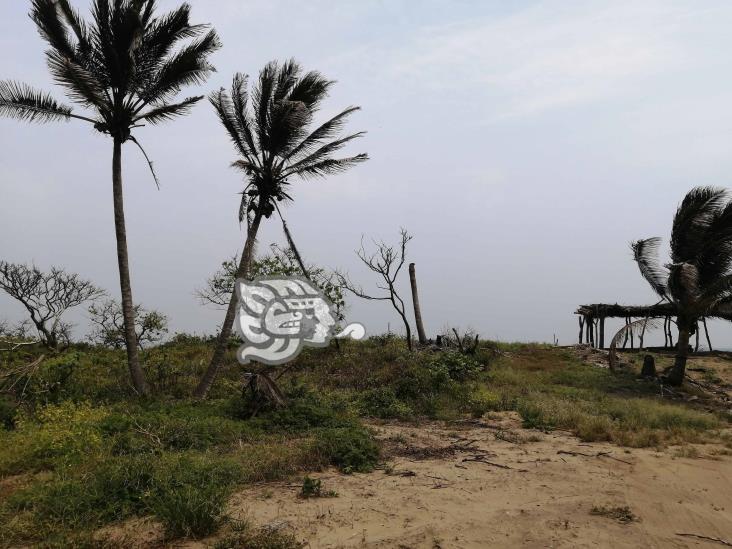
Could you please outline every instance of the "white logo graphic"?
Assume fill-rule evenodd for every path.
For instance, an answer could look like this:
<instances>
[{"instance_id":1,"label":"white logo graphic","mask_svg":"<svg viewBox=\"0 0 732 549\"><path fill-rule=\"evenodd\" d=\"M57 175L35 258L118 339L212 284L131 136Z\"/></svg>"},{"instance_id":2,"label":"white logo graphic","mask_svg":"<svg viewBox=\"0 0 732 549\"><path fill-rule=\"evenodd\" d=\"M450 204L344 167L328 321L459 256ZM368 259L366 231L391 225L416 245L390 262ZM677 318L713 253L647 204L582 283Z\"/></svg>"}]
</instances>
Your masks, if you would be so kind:
<instances>
[{"instance_id":1,"label":"white logo graphic","mask_svg":"<svg viewBox=\"0 0 732 549\"><path fill-rule=\"evenodd\" d=\"M353 323L337 334L333 336L336 321L331 311L335 309L328 299L307 279L295 276L259 278L251 281L236 279L236 289L239 305L236 329L245 344L238 349L237 357L240 363L245 364L253 360L272 365L282 364L296 357L304 346L326 347L332 337L360 339L365 338L365 329L361 324Z\"/></svg>"}]
</instances>

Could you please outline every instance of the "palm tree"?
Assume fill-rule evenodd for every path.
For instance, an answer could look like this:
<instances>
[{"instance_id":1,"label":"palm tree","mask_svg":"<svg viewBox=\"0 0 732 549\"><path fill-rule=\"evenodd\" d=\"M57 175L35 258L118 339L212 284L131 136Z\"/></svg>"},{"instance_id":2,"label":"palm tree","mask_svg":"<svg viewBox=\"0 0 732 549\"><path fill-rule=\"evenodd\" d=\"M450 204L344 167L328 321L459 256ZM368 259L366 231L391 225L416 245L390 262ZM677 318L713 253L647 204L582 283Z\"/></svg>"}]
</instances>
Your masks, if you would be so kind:
<instances>
[{"instance_id":1,"label":"palm tree","mask_svg":"<svg viewBox=\"0 0 732 549\"><path fill-rule=\"evenodd\" d=\"M89 123L98 131L113 139L112 182L115 229L128 364L134 387L141 394L147 393L147 385L138 359L124 214L121 160L123 144L129 141L141 149L152 171L152 165L141 146L132 134L132 130L147 123L155 125L185 114L203 97L192 97L176 102L175 97L183 86L202 83L214 69L206 60L220 45L217 34L203 25L192 25L189 21L190 8L186 3L166 15L155 15L155 0L93 0L91 21L86 22L67 0L33 0L30 15L42 37L50 46L46 53L48 65L55 82L64 88L70 100L88 110L84 115L75 114L70 107L58 102L49 94L14 81L0 81L0 114L31 122L80 120ZM182 40L192 39L178 48Z\"/></svg>"},{"instance_id":2,"label":"palm tree","mask_svg":"<svg viewBox=\"0 0 732 549\"><path fill-rule=\"evenodd\" d=\"M683 382L689 349L689 339L696 329L698 319L707 316L713 316L716 308L732 300L732 204L725 190L711 187L692 188L679 207L674 218L671 239L671 263L662 266L658 260L658 250L661 239L656 237L632 242L631 247L642 275L661 298L675 306L677 314L678 341L675 361L668 377L669 384L679 385Z\"/></svg>"},{"instance_id":3,"label":"palm tree","mask_svg":"<svg viewBox=\"0 0 732 549\"><path fill-rule=\"evenodd\" d=\"M251 105L246 75L238 74L234 76L230 95L223 89L208 96L240 157L232 166L244 174L245 183L239 209L239 222L246 221L247 233L244 249L236 273L236 278L246 278L252 259L255 242L262 218L268 219L277 209L279 202L293 200L288 192L292 180L319 177L341 172L368 158L366 154L334 159L333 154L365 132L360 132L343 137L338 137L348 116L360 108L355 106L349 107L311 131L310 127L315 114L334 82L326 79L316 71L304 72L294 60L281 64L270 62L260 71L259 78L251 93ZM210 388L221 365L232 328L237 306L235 293L233 292L210 364L194 393L195 397L204 398Z\"/></svg>"}]
</instances>

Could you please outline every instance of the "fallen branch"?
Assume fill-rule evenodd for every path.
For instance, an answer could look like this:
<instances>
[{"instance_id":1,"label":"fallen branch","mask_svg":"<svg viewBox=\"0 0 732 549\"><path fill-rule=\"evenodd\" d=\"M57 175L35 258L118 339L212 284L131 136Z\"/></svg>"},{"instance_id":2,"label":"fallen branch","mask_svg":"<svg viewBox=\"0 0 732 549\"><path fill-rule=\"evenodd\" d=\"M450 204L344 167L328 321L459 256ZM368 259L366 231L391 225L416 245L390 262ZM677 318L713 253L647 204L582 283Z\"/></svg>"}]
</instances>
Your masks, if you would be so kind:
<instances>
[{"instance_id":1,"label":"fallen branch","mask_svg":"<svg viewBox=\"0 0 732 549\"><path fill-rule=\"evenodd\" d=\"M732 547L732 542L727 541L720 538L712 537L691 533L676 533L677 536L691 537L704 540L716 542L726 546Z\"/></svg>"},{"instance_id":2,"label":"fallen branch","mask_svg":"<svg viewBox=\"0 0 732 549\"><path fill-rule=\"evenodd\" d=\"M569 451L563 450L559 450L556 454L562 454L567 455L589 457L606 457L629 465L633 465L633 463L625 460L620 459L610 455L610 452L598 452L595 454L587 454L579 452Z\"/></svg>"},{"instance_id":3,"label":"fallen branch","mask_svg":"<svg viewBox=\"0 0 732 549\"><path fill-rule=\"evenodd\" d=\"M0 344L11 345L11 347L9 348L0 349L0 352L10 352L14 351L20 347L23 346L33 345L39 343L38 341L23 342L19 342L0 340Z\"/></svg>"},{"instance_id":4,"label":"fallen branch","mask_svg":"<svg viewBox=\"0 0 732 549\"><path fill-rule=\"evenodd\" d=\"M495 467L504 469L512 470L515 469L507 465L497 463L486 460L484 455L476 455L468 458L464 458L460 461L465 462L478 462L486 464ZM520 469L519 472L528 472L524 469Z\"/></svg>"}]
</instances>

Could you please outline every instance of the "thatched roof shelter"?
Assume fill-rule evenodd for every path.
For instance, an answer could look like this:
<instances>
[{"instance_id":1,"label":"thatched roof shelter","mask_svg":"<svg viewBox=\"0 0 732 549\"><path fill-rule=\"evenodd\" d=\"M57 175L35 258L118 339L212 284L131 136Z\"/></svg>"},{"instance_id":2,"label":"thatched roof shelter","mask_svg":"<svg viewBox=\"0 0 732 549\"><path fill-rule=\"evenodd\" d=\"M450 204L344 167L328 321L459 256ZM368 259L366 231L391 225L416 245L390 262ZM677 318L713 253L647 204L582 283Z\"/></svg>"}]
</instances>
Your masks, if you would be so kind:
<instances>
[{"instance_id":1,"label":"thatched roof shelter","mask_svg":"<svg viewBox=\"0 0 732 549\"><path fill-rule=\"evenodd\" d=\"M664 327L665 347L673 346L673 336L671 332L671 327L673 320L677 315L677 309L674 303L663 302L651 305L637 305L605 304L600 303L584 305L580 305L575 312L579 317L580 330L579 335L579 343L583 343L583 337L587 343L601 348L605 347L605 332L604 327L606 318L617 318L624 319L627 325L634 320L649 318L664 318ZM706 317L717 318L732 321L732 303L724 303L716 307ZM710 349L711 345L706 327L706 319L702 319ZM630 337L631 349L633 346L633 335L631 332ZM642 347L643 341L641 336L640 344ZM628 339L627 335L624 347Z\"/></svg>"}]
</instances>

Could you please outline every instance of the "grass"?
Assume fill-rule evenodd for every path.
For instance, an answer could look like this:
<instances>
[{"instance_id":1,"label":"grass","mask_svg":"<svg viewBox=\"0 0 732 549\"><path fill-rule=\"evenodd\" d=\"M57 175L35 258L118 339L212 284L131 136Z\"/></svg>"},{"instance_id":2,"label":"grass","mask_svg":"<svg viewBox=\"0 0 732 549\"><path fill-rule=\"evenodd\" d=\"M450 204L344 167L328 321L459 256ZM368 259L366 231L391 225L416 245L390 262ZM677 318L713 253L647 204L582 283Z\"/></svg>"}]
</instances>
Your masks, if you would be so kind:
<instances>
[{"instance_id":1,"label":"grass","mask_svg":"<svg viewBox=\"0 0 732 549\"><path fill-rule=\"evenodd\" d=\"M207 402L187 400L211 350L206 339L179 336L175 341L145 352L144 358L155 395L141 400L129 392L123 353L81 345L43 362L33 378L20 380L26 389L22 406L5 397L0 403L0 479L0 545L35 545L47 547L99 546L91 537L96 530L115 521L150 516L162 524L168 539L201 538L230 527L226 512L229 496L244 484L294 478L332 465L345 473L369 472L379 463L380 449L363 419L394 419L417 422L425 418L449 420L510 410L520 413L525 427L542 430L566 429L587 441L608 441L627 446L659 446L703 442L713 439L732 449L732 437L722 432L725 420L698 407L660 399L657 384L637 380L632 373L614 373L580 363L569 351L542 345L486 344L473 356L431 352L409 353L401 341L379 337L363 343L342 342L340 352L333 348L306 350L280 382L289 402L284 409L264 409L252 419L250 402L242 398L238 368L227 369ZM292 536L247 526L220 539L219 547L300 547ZM32 360L41 350L28 348L3 358L0 368L9 369ZM227 359L234 366L234 344Z\"/></svg>"}]
</instances>

